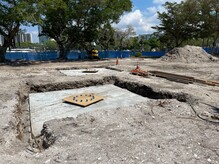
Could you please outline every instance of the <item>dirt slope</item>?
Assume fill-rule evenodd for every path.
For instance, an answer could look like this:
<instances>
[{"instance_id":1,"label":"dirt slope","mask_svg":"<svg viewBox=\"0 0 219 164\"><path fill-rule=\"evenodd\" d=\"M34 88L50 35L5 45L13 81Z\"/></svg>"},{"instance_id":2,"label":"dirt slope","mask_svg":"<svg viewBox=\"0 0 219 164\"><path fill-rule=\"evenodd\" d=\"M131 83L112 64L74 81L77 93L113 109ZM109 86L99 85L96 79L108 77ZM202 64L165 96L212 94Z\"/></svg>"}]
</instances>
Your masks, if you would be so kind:
<instances>
[{"instance_id":1,"label":"dirt slope","mask_svg":"<svg viewBox=\"0 0 219 164\"><path fill-rule=\"evenodd\" d=\"M209 62L210 62L216 59L213 57L200 47L195 46L191 46L187 45L184 47L180 47L172 49L172 50L167 53L162 57L161 58L162 61L175 62L192 63Z\"/></svg>"}]
</instances>

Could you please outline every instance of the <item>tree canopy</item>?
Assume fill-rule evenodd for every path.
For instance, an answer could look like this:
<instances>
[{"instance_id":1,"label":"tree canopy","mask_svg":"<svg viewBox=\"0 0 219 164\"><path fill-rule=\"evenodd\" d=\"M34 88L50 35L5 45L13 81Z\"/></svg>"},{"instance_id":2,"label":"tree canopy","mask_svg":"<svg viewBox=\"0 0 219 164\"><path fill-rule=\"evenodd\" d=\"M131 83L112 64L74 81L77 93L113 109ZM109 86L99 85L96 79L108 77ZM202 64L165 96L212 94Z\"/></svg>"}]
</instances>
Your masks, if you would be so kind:
<instances>
[{"instance_id":1,"label":"tree canopy","mask_svg":"<svg viewBox=\"0 0 219 164\"><path fill-rule=\"evenodd\" d=\"M130 11L132 7L132 4L130 0L79 0L42 0L37 4L37 8L40 13L40 18L38 23L42 28L42 35L46 35L54 39L57 43L59 47L60 53L60 58L66 58L66 55L70 48L78 44L86 49L88 43L93 42L97 42L98 34L99 30L106 25L110 26L112 23L117 22L122 14L127 11Z\"/></svg>"},{"instance_id":2,"label":"tree canopy","mask_svg":"<svg viewBox=\"0 0 219 164\"><path fill-rule=\"evenodd\" d=\"M98 33L98 39L97 44L101 46L104 50L109 50L110 48L115 46L115 29L109 24L104 25L102 28L101 27Z\"/></svg>"},{"instance_id":3,"label":"tree canopy","mask_svg":"<svg viewBox=\"0 0 219 164\"><path fill-rule=\"evenodd\" d=\"M16 36L19 31L19 28L21 24L25 24L30 18L29 10L30 10L27 0L0 0L0 36L1 34L4 38L4 40L3 45L0 45L0 61L4 61L5 59L5 55L7 48L12 47L14 46L13 41L14 37Z\"/></svg>"},{"instance_id":4,"label":"tree canopy","mask_svg":"<svg viewBox=\"0 0 219 164\"><path fill-rule=\"evenodd\" d=\"M68 51L73 47L82 47L87 48L90 42L97 42L100 37L99 33L102 29L102 33L106 27L110 32L114 32L112 31L111 24L119 21L120 16L125 12L131 11L132 5L131 0L61 0L42 0L38 1L30 0L0 0L0 33L4 38L4 43L0 47L0 60L4 62L7 48L15 45L13 41L18 32L21 25L39 25L42 27L42 31L41 35L45 35L55 40L59 48L60 52L60 57L65 58ZM112 39L109 41L112 42Z\"/></svg>"},{"instance_id":5,"label":"tree canopy","mask_svg":"<svg viewBox=\"0 0 219 164\"><path fill-rule=\"evenodd\" d=\"M114 29L112 28L112 24L118 22L121 15L133 9L131 0L48 0L0 0L0 33L4 38L3 45L0 45L0 61L4 61L7 48L15 46L14 41L15 36L19 33L20 26L29 24L32 25L39 25L42 27L42 31L40 35L44 35L54 39L60 52L60 58L65 59L69 50L73 48L80 48L88 50L91 42L97 42L102 48L107 49L114 46L120 49L146 46L146 45L154 48L165 44L166 48L171 48L183 45L183 44L192 40L203 40L203 46L205 41L211 40L211 44L215 46L219 37L219 0L186 0L179 3L174 3L166 2L164 6L166 10L163 12L158 12L158 17L160 20L160 24L154 27L159 33L159 41L155 38L150 39L147 43L139 45L138 38L130 38L131 35L135 33L133 28L130 26L125 31ZM56 46L53 42L49 42L52 46Z\"/></svg>"},{"instance_id":6,"label":"tree canopy","mask_svg":"<svg viewBox=\"0 0 219 164\"><path fill-rule=\"evenodd\" d=\"M191 19L195 17L190 15L188 11L189 11L188 8L184 7L185 3L181 2L180 4L167 2L165 4L166 11L161 13L159 11L158 13L158 17L161 21L161 22L160 26L153 27L156 29L160 32L161 32L162 36L161 40L164 42L168 42L169 40L169 46L177 47L181 45L183 42L189 38L193 37L194 33L192 32L196 30L196 22Z\"/></svg>"},{"instance_id":7,"label":"tree canopy","mask_svg":"<svg viewBox=\"0 0 219 164\"><path fill-rule=\"evenodd\" d=\"M160 34L160 41L167 44L165 45L170 48L181 46L185 41L196 38L200 38L204 39L213 38L213 42L215 43L219 36L219 0L198 0L200 1L192 0L186 0L186 1L179 3L180 4L167 2L164 5L166 11L162 12L158 12L158 17L160 20L161 24L152 28L156 29Z\"/></svg>"},{"instance_id":8,"label":"tree canopy","mask_svg":"<svg viewBox=\"0 0 219 164\"><path fill-rule=\"evenodd\" d=\"M117 44L118 47L117 48L121 50L125 48L125 49L129 49L131 47L131 43L129 42L131 42L130 37L132 37L136 35L136 33L134 29L131 25L128 25L125 29L121 30L123 29L116 29L115 32L116 37L115 35L115 37Z\"/></svg>"}]
</instances>

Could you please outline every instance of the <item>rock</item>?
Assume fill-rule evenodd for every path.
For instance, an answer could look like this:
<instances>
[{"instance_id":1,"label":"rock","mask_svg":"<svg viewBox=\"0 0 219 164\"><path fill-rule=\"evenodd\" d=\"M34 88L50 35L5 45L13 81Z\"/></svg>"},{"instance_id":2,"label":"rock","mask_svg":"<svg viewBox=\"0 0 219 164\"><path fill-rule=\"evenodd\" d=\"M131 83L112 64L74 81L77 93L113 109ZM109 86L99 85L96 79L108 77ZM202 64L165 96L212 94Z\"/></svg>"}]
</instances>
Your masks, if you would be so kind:
<instances>
[{"instance_id":1,"label":"rock","mask_svg":"<svg viewBox=\"0 0 219 164\"><path fill-rule=\"evenodd\" d=\"M41 132L42 146L44 149L50 148L49 147L53 144L54 144L57 138L54 133L48 126L49 125L45 124L44 123L43 128Z\"/></svg>"}]
</instances>

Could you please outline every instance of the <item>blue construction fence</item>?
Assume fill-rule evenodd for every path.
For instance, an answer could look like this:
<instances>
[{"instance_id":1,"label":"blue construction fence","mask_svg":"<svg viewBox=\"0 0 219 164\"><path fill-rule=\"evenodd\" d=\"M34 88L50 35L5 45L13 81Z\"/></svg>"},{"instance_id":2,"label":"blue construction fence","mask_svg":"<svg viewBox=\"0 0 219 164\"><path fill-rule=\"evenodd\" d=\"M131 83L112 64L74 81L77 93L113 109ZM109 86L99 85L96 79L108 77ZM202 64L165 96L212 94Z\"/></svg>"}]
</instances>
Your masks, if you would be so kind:
<instances>
[{"instance_id":1,"label":"blue construction fence","mask_svg":"<svg viewBox=\"0 0 219 164\"><path fill-rule=\"evenodd\" d=\"M50 52L7 52L6 55L6 60L13 61L19 60L36 61L50 61L57 60L59 57L59 53L54 51L54 52L48 51ZM108 58L130 58L130 57L135 55L135 52L133 51L115 51L111 50L113 51L100 51L98 52L99 56L101 59ZM69 60L73 60L86 59L88 56L86 51L78 52L80 51L72 51L67 54L67 59ZM142 52L142 57L157 58L158 58L162 56L167 52L161 51L158 52ZM210 54L212 53L213 49L211 48L203 48L204 50ZM219 48L215 49L214 48L214 53L219 54Z\"/></svg>"},{"instance_id":2,"label":"blue construction fence","mask_svg":"<svg viewBox=\"0 0 219 164\"><path fill-rule=\"evenodd\" d=\"M219 48L218 47L216 48L203 48L207 53L212 54L219 56Z\"/></svg>"},{"instance_id":3,"label":"blue construction fence","mask_svg":"<svg viewBox=\"0 0 219 164\"><path fill-rule=\"evenodd\" d=\"M100 58L118 58L116 57L121 58L127 58L131 57L134 52L132 51L98 51L98 54ZM72 51L68 53L67 58L67 59L71 60L86 59L88 57L87 52L81 51L83 52L74 51Z\"/></svg>"},{"instance_id":4,"label":"blue construction fence","mask_svg":"<svg viewBox=\"0 0 219 164\"><path fill-rule=\"evenodd\" d=\"M59 57L59 53L54 51L55 52L48 51L50 52L7 52L6 55L6 60L13 61L19 60L36 61L48 61L57 60ZM130 58L130 57L135 55L135 52L133 51L116 51L110 50L112 51L100 51L98 52L99 56L101 59L110 58ZM67 55L67 59L70 60L75 60L84 59L88 58L88 55L86 51L80 51L82 52L76 51L70 51ZM166 53L164 52L142 52L142 56L145 57L160 57L164 55Z\"/></svg>"},{"instance_id":5,"label":"blue construction fence","mask_svg":"<svg viewBox=\"0 0 219 164\"><path fill-rule=\"evenodd\" d=\"M57 52L7 52L6 55L6 60L13 61L19 60L38 61L57 60L59 57L59 53ZM130 51L99 51L99 53L98 53L100 58L118 58L116 57L123 58L128 58L133 55L134 52ZM67 59L70 60L75 60L84 59L88 58L87 52L84 51L80 52L76 51L72 51L67 54Z\"/></svg>"},{"instance_id":6,"label":"blue construction fence","mask_svg":"<svg viewBox=\"0 0 219 164\"><path fill-rule=\"evenodd\" d=\"M144 57L157 58L161 57L161 56L165 55L166 52L164 51L158 51L154 52L142 52L142 56Z\"/></svg>"},{"instance_id":7,"label":"blue construction fence","mask_svg":"<svg viewBox=\"0 0 219 164\"><path fill-rule=\"evenodd\" d=\"M57 60L57 59L59 56L57 52L7 52L6 55L6 60L14 61L19 60L36 61L42 61L53 60Z\"/></svg>"}]
</instances>

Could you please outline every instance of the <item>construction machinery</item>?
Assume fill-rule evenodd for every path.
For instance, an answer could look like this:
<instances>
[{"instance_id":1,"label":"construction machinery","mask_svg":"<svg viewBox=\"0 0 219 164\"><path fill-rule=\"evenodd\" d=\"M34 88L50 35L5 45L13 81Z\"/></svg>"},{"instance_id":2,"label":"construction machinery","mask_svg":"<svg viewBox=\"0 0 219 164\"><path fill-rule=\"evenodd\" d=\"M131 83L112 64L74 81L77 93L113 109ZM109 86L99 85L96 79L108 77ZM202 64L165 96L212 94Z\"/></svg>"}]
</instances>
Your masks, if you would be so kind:
<instances>
[{"instance_id":1,"label":"construction machinery","mask_svg":"<svg viewBox=\"0 0 219 164\"><path fill-rule=\"evenodd\" d=\"M90 46L91 49L88 54L88 58L91 59L100 59L98 54L98 50L96 48L96 44L94 41L90 43L91 48Z\"/></svg>"},{"instance_id":2,"label":"construction machinery","mask_svg":"<svg viewBox=\"0 0 219 164\"><path fill-rule=\"evenodd\" d=\"M97 50L93 48L92 48L89 53L90 54L88 54L90 59L100 59L98 54L98 50Z\"/></svg>"}]
</instances>

